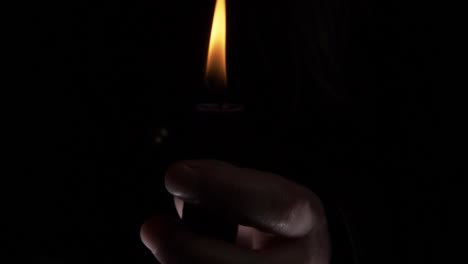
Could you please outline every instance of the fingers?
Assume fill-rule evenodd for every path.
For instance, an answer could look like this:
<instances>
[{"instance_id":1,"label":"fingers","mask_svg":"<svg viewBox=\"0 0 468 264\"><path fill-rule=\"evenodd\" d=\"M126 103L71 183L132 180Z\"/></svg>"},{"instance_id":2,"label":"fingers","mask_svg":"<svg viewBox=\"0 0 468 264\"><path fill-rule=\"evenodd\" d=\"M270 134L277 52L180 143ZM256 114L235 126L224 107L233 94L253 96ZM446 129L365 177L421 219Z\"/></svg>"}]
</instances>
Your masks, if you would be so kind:
<instances>
[{"instance_id":1,"label":"fingers","mask_svg":"<svg viewBox=\"0 0 468 264\"><path fill-rule=\"evenodd\" d=\"M187 230L176 220L164 217L153 217L144 224L141 230L141 237L143 242L159 261L164 264L195 263L205 264L208 263L227 264L242 263L263 263L261 255L254 251L245 249L220 241L199 237Z\"/></svg>"},{"instance_id":2,"label":"fingers","mask_svg":"<svg viewBox=\"0 0 468 264\"><path fill-rule=\"evenodd\" d=\"M162 264L183 264L187 263L200 264L205 264L209 263L218 264L255 264L262 263L267 264L302 263L327 264L329 258L325 255L329 250L321 250L320 245L328 245L320 241L320 236L311 235L301 238L272 240L266 248L261 250L250 250L217 240L203 238L196 235L187 230L179 221L165 217L157 216L146 221L141 230L141 236L142 240L145 245Z\"/></svg>"},{"instance_id":3,"label":"fingers","mask_svg":"<svg viewBox=\"0 0 468 264\"><path fill-rule=\"evenodd\" d=\"M252 226L266 232L288 237L298 237L306 235L315 227L322 228L325 224L325 217L319 199L310 191L277 175L244 168L240 168L224 162L209 160L196 160L177 163L170 167L166 176L166 187L170 193L186 202L193 203L229 212L233 217L237 218L240 224Z\"/></svg>"},{"instance_id":4,"label":"fingers","mask_svg":"<svg viewBox=\"0 0 468 264\"><path fill-rule=\"evenodd\" d=\"M238 232L236 240L236 244L239 246L246 248L253 248L253 237L252 235L255 230L254 228L246 226L239 225L238 228ZM174 197L174 204L176 208L176 210L180 219L183 217L183 210L184 204L183 200L180 199L176 197Z\"/></svg>"}]
</instances>

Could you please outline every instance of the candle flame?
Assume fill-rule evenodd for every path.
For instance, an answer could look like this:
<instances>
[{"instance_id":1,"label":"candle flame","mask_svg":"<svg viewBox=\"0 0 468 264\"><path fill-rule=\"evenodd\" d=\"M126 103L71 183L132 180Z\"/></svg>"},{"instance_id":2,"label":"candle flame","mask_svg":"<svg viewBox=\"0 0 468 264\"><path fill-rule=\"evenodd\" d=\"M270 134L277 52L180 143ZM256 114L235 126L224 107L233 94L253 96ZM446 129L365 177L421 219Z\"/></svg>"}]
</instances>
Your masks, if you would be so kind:
<instances>
[{"instance_id":1,"label":"candle flame","mask_svg":"<svg viewBox=\"0 0 468 264\"><path fill-rule=\"evenodd\" d=\"M227 83L226 56L226 0L217 0L215 8L210 39L209 46L206 70L205 75L206 80L210 88L219 89L220 87L225 90Z\"/></svg>"}]
</instances>

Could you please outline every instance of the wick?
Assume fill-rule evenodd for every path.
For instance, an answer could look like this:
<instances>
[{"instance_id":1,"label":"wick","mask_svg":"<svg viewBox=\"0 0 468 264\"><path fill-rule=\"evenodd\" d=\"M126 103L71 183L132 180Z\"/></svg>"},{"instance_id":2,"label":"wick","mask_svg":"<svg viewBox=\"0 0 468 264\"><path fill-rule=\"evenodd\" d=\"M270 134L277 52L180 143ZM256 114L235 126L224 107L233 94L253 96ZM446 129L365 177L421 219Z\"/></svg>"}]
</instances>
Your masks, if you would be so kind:
<instances>
[{"instance_id":1,"label":"wick","mask_svg":"<svg viewBox=\"0 0 468 264\"><path fill-rule=\"evenodd\" d=\"M221 110L225 110L227 107L227 106L226 102L221 102L219 105L219 109Z\"/></svg>"},{"instance_id":2,"label":"wick","mask_svg":"<svg viewBox=\"0 0 468 264\"><path fill-rule=\"evenodd\" d=\"M228 95L227 94L227 90L223 90L225 91L220 95L219 100L219 105L218 103L219 110L223 111L229 108L229 106L227 102Z\"/></svg>"}]
</instances>

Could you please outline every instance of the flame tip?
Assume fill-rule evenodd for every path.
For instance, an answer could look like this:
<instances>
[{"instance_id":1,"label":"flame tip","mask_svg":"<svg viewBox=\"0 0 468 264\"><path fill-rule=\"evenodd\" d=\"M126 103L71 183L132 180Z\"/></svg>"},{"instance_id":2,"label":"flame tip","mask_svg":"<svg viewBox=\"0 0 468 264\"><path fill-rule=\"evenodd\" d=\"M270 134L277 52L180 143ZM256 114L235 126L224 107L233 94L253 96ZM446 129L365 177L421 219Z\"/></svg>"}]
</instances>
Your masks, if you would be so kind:
<instances>
[{"instance_id":1,"label":"flame tip","mask_svg":"<svg viewBox=\"0 0 468 264\"><path fill-rule=\"evenodd\" d=\"M226 56L226 7L225 0L217 0L214 12L213 20L210 38L206 70L205 77L208 83L219 83L222 79L222 83L227 83Z\"/></svg>"}]
</instances>

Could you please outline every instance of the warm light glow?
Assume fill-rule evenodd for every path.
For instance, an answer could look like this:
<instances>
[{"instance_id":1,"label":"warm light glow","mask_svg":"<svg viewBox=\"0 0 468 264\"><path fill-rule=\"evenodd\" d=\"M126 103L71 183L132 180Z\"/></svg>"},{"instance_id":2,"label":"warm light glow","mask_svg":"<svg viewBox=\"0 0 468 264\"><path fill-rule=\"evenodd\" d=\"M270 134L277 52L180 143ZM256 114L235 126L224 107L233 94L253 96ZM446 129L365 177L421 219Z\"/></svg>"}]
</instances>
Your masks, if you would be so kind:
<instances>
[{"instance_id":1,"label":"warm light glow","mask_svg":"<svg viewBox=\"0 0 468 264\"><path fill-rule=\"evenodd\" d=\"M215 8L210 39L207 62L206 71L206 80L210 88L218 89L220 88L225 89L227 82L226 57L226 0L217 0Z\"/></svg>"}]
</instances>

